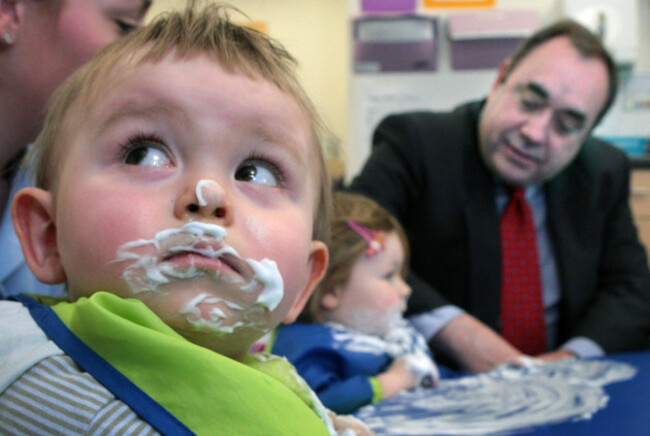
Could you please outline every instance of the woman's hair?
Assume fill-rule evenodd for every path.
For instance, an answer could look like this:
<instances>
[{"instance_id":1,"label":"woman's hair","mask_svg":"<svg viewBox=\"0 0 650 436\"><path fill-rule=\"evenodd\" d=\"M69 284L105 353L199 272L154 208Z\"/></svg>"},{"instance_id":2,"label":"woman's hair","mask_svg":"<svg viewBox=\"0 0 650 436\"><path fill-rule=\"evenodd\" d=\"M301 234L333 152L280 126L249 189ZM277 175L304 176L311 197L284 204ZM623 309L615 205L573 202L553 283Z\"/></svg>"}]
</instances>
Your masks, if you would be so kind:
<instances>
[{"instance_id":1,"label":"woman's hair","mask_svg":"<svg viewBox=\"0 0 650 436\"><path fill-rule=\"evenodd\" d=\"M406 276L408 268L408 256L409 246L403 228L393 216L373 200L362 195L344 192L334 192L333 197L334 212L331 229L331 241L329 245L330 258L327 273L314 292L300 317L300 321L307 322L320 322L324 321L320 307L323 296L328 292L340 285L344 285L350 278L352 270L358 259L366 253L370 244L357 231L350 226L349 221L353 222L374 231L379 231L387 233L396 232L404 248L405 259L401 275Z\"/></svg>"}]
</instances>

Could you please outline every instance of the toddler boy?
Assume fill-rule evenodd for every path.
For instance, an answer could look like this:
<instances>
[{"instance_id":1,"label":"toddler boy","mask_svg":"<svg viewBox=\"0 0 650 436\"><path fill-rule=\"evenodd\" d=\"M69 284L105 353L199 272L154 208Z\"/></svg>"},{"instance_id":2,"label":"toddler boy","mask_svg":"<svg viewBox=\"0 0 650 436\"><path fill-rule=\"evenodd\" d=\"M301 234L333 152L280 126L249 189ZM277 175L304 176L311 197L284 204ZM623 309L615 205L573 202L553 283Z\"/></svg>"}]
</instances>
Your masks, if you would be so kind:
<instances>
[{"instance_id":1,"label":"toddler boy","mask_svg":"<svg viewBox=\"0 0 650 436\"><path fill-rule=\"evenodd\" d=\"M305 403L320 412L291 370L281 359L255 358L246 352L254 341L281 322L293 322L326 269L329 187L318 140L321 127L313 107L295 78L293 58L278 44L258 32L230 23L226 9L212 5L169 14L104 49L58 91L30 158L35 167L36 187L22 189L14 199L12 215L29 267L43 283L66 283L70 301L54 303L21 295L18 302L0 301L0 433L80 433L251 434L328 434L324 422Z\"/></svg>"}]
</instances>

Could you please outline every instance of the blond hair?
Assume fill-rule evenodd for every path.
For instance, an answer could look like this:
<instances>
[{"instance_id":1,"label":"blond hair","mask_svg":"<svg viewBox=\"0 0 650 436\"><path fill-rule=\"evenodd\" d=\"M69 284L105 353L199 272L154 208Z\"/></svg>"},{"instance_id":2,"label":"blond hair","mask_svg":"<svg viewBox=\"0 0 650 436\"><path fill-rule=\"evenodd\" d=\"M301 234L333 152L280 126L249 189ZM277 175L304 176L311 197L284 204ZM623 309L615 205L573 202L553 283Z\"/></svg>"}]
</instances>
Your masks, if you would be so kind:
<instances>
[{"instance_id":1,"label":"blond hair","mask_svg":"<svg viewBox=\"0 0 650 436\"><path fill-rule=\"evenodd\" d=\"M35 185L44 189L55 190L62 149L54 145L66 134L65 121L71 106L83 108L97 101L96 97L112 73L127 67L135 67L146 62L157 63L170 54L179 59L187 59L201 55L212 57L228 72L241 73L255 80L266 80L294 98L310 120L319 174L316 208L314 215L313 239L328 241L331 212L331 183L327 171L320 141L331 135L314 106L297 79L296 72L297 62L289 52L278 42L257 30L233 23L230 18L230 11L242 13L233 7L191 0L184 10L167 12L158 16L149 24L103 48L92 60L72 75L55 94L49 108L44 126L26 160L32 173Z\"/></svg>"},{"instance_id":2,"label":"blond hair","mask_svg":"<svg viewBox=\"0 0 650 436\"><path fill-rule=\"evenodd\" d=\"M387 211L373 200L362 195L345 192L335 192L333 196L334 215L332 219L329 266L326 275L315 290L300 318L304 322L323 322L324 320L321 309L321 302L324 296L338 286L343 285L349 280L354 266L358 259L365 254L369 243L347 223L353 221L375 231L379 231L387 233L395 232L399 238L405 253L405 258L401 273L405 278L408 271L409 245L404 230L398 221Z\"/></svg>"}]
</instances>

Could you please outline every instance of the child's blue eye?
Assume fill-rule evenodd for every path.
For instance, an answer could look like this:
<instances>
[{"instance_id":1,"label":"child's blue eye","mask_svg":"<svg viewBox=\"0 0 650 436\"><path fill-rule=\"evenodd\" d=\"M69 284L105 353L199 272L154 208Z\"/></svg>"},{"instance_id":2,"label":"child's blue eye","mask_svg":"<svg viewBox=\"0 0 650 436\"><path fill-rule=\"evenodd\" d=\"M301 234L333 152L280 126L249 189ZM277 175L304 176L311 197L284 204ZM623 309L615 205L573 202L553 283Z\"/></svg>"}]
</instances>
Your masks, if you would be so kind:
<instances>
[{"instance_id":1,"label":"child's blue eye","mask_svg":"<svg viewBox=\"0 0 650 436\"><path fill-rule=\"evenodd\" d=\"M130 165L157 167L169 167L172 163L170 158L166 151L160 148L159 143L148 139L139 138L131 140L128 142L123 153L123 163Z\"/></svg>"},{"instance_id":2,"label":"child's blue eye","mask_svg":"<svg viewBox=\"0 0 650 436\"><path fill-rule=\"evenodd\" d=\"M126 158L125 163L132 165L136 165L156 167L165 167L169 165L169 160L166 154L162 151L156 148L150 147L140 147L128 154Z\"/></svg>"},{"instance_id":3,"label":"child's blue eye","mask_svg":"<svg viewBox=\"0 0 650 436\"><path fill-rule=\"evenodd\" d=\"M248 182L265 186L276 187L281 185L283 180L280 170L272 163L262 159L250 159L239 166L235 173L235 178L236 180Z\"/></svg>"}]
</instances>

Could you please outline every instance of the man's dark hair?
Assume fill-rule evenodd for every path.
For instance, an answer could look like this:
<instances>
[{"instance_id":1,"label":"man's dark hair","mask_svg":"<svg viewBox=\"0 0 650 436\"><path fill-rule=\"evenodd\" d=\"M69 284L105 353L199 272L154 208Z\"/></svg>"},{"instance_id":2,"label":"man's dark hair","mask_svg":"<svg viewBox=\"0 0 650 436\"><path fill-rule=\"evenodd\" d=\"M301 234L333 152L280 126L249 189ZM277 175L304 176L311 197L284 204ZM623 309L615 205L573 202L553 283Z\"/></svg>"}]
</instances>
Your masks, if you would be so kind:
<instances>
[{"instance_id":1,"label":"man's dark hair","mask_svg":"<svg viewBox=\"0 0 650 436\"><path fill-rule=\"evenodd\" d=\"M567 37L578 52L585 58L594 58L602 61L606 68L609 78L609 84L606 101L597 116L594 125L599 123L614 102L618 87L618 78L616 66L611 56L604 46L601 38L580 24L570 19L563 19L547 27L541 29L525 40L522 43L511 57L509 66L504 75L504 81L521 61L534 49L552 39L559 37Z\"/></svg>"}]
</instances>

